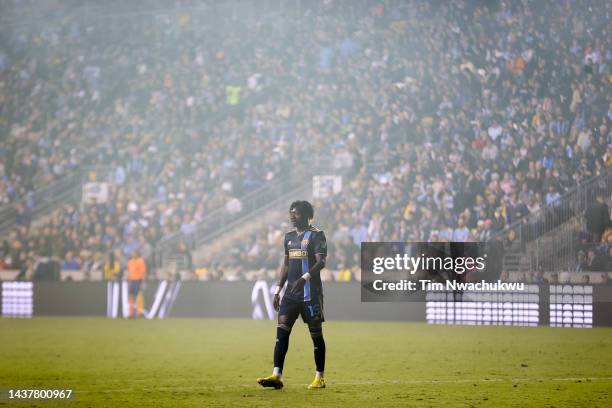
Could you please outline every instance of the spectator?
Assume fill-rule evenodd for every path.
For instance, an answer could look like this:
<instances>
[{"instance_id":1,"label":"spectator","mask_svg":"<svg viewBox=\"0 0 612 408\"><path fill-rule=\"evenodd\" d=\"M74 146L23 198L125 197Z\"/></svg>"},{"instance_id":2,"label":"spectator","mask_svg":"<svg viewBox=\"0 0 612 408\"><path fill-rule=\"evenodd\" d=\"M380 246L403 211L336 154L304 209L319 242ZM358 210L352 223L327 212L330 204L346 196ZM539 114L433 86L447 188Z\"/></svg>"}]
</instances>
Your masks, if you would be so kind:
<instances>
[{"instance_id":1,"label":"spectator","mask_svg":"<svg viewBox=\"0 0 612 408\"><path fill-rule=\"evenodd\" d=\"M605 269L607 261L604 255L600 253L601 252L597 250L591 249L587 251L587 264L585 270L590 271L601 271Z\"/></svg>"},{"instance_id":2,"label":"spectator","mask_svg":"<svg viewBox=\"0 0 612 408\"><path fill-rule=\"evenodd\" d=\"M68 251L65 256L64 260L61 264L61 270L76 271L80 270L81 268L81 263L78 257L74 255L72 251Z\"/></svg>"},{"instance_id":3,"label":"spectator","mask_svg":"<svg viewBox=\"0 0 612 408\"><path fill-rule=\"evenodd\" d=\"M452 237L452 241L455 242L465 242L469 240L470 238L470 234L469 230L465 225L463 218L459 218L457 227L453 232Z\"/></svg>"},{"instance_id":4,"label":"spectator","mask_svg":"<svg viewBox=\"0 0 612 408\"><path fill-rule=\"evenodd\" d=\"M104 266L104 279L108 281L112 281L120 279L121 274L121 267L120 260L116 258L116 252L108 252Z\"/></svg>"},{"instance_id":5,"label":"spectator","mask_svg":"<svg viewBox=\"0 0 612 408\"><path fill-rule=\"evenodd\" d=\"M598 195L595 201L588 204L585 214L586 222L586 227L589 234L591 234L591 242L599 242L603 233L610 224L610 218L609 209L602 196Z\"/></svg>"},{"instance_id":6,"label":"spectator","mask_svg":"<svg viewBox=\"0 0 612 408\"><path fill-rule=\"evenodd\" d=\"M549 186L548 192L545 197L546 205L549 206L557 206L561 196L554 186L550 185L552 186Z\"/></svg>"}]
</instances>

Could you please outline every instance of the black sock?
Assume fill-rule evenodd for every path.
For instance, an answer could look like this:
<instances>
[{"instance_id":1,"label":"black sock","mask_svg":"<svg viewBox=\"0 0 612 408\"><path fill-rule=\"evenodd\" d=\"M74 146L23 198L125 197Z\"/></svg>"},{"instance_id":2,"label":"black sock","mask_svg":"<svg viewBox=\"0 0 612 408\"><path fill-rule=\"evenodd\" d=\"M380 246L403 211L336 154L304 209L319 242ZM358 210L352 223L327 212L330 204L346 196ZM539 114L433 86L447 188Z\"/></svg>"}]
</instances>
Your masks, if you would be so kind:
<instances>
[{"instance_id":1,"label":"black sock","mask_svg":"<svg viewBox=\"0 0 612 408\"><path fill-rule=\"evenodd\" d=\"M274 352L274 367L279 367L281 373L282 373L285 357L288 349L290 332L279 327L277 327L277 334L275 347Z\"/></svg>"},{"instance_id":2,"label":"black sock","mask_svg":"<svg viewBox=\"0 0 612 408\"><path fill-rule=\"evenodd\" d=\"M316 370L320 372L324 372L325 360L325 355L326 349L324 339L321 332L320 335L312 337L314 348L314 357L316 366Z\"/></svg>"}]
</instances>

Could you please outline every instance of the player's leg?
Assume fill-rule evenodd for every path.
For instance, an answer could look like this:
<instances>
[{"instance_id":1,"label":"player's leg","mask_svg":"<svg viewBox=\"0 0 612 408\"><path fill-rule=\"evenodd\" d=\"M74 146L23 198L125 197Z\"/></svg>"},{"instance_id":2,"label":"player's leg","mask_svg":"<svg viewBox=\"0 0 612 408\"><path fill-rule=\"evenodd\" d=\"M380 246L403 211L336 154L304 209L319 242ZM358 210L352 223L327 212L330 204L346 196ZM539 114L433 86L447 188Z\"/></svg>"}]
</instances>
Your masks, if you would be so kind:
<instances>
[{"instance_id":1,"label":"player's leg","mask_svg":"<svg viewBox=\"0 0 612 408\"><path fill-rule=\"evenodd\" d=\"M308 328L313 342L315 366L316 366L315 378L308 388L311 389L325 388L324 374L326 347L323 335L322 324L324 322L323 309L323 301L321 296L317 299L304 303L304 308L302 312L302 319L308 324Z\"/></svg>"},{"instance_id":2,"label":"player's leg","mask_svg":"<svg viewBox=\"0 0 612 408\"><path fill-rule=\"evenodd\" d=\"M319 320L308 323L308 327L313 342L314 350L314 357L316 369L315 378L309 386L310 389L319 388L325 388L324 372L325 366L325 361L326 347L323 335L322 326L322 322Z\"/></svg>"},{"instance_id":3,"label":"player's leg","mask_svg":"<svg viewBox=\"0 0 612 408\"><path fill-rule=\"evenodd\" d=\"M277 332L274 353L274 363L273 374L267 377L259 378L256 382L265 387L273 387L278 389L283 387L282 378L282 373L286 354L288 350L290 333L295 322L300 312L298 303L289 301L284 298L281 303L278 318Z\"/></svg>"},{"instance_id":4,"label":"player's leg","mask_svg":"<svg viewBox=\"0 0 612 408\"><path fill-rule=\"evenodd\" d=\"M283 371L285 357L288 350L290 333L291 333L292 327L298 315L279 315L278 321L276 341L274 351L274 367L273 372L275 375L282 376L282 369Z\"/></svg>"}]
</instances>

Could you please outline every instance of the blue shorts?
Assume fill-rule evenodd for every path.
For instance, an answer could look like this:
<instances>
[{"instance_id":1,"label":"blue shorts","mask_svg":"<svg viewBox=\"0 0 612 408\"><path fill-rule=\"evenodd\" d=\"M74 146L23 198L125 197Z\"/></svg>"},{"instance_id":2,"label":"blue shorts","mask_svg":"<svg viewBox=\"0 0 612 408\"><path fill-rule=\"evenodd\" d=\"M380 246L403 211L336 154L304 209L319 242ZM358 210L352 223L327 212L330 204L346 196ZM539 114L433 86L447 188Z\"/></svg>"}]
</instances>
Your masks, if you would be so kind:
<instances>
[{"instance_id":1,"label":"blue shorts","mask_svg":"<svg viewBox=\"0 0 612 408\"><path fill-rule=\"evenodd\" d=\"M309 301L302 301L294 300L284 296L281 302L279 310L279 316L286 316L287 320L286 324L291 327L292 327L300 314L303 321L308 324L313 323L321 323L325 321L323 311L323 298L320 294L319 296L314 297Z\"/></svg>"}]
</instances>

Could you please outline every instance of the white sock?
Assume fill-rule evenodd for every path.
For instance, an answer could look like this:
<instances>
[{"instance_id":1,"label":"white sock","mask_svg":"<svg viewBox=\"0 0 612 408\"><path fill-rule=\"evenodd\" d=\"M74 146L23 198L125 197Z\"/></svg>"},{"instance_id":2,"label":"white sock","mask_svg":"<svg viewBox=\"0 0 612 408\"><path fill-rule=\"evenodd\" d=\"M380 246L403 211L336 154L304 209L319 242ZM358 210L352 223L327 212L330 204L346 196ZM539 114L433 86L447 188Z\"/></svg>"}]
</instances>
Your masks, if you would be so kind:
<instances>
[{"instance_id":1,"label":"white sock","mask_svg":"<svg viewBox=\"0 0 612 408\"><path fill-rule=\"evenodd\" d=\"M322 378L324 376L323 373L323 372L316 371L315 378Z\"/></svg>"},{"instance_id":2,"label":"white sock","mask_svg":"<svg viewBox=\"0 0 612 408\"><path fill-rule=\"evenodd\" d=\"M274 367L273 370L273 375L277 376L281 378L282 378L282 373L281 375L280 368L278 367Z\"/></svg>"}]
</instances>

